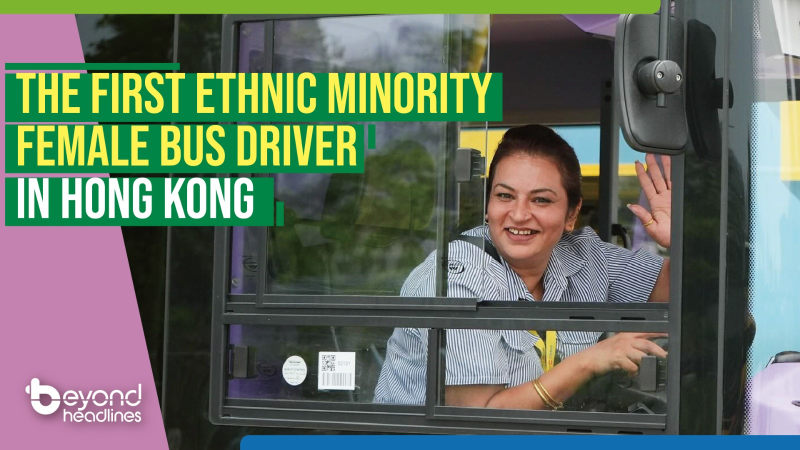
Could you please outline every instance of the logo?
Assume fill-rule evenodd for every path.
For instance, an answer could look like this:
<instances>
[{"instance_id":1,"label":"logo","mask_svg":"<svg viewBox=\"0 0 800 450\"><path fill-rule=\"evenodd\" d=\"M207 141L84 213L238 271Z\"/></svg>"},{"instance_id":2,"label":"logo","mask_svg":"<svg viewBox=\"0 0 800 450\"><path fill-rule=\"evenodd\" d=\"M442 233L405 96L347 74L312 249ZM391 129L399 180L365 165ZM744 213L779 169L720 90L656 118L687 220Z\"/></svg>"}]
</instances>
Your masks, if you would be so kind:
<instances>
[{"instance_id":1,"label":"logo","mask_svg":"<svg viewBox=\"0 0 800 450\"><path fill-rule=\"evenodd\" d=\"M448 264L448 272L452 274L458 274L464 272L465 269L462 263L458 261L449 261Z\"/></svg>"},{"instance_id":2,"label":"logo","mask_svg":"<svg viewBox=\"0 0 800 450\"><path fill-rule=\"evenodd\" d=\"M109 392L103 389L83 390L67 390L61 393L53 386L42 384L38 378L32 378L29 385L25 386L25 392L30 395L31 406L36 413L46 416L52 415L61 408L63 421L74 423L141 423L141 412L137 410L142 400L141 383L136 388L125 391L121 389L114 389Z\"/></svg>"},{"instance_id":3,"label":"logo","mask_svg":"<svg viewBox=\"0 0 800 450\"><path fill-rule=\"evenodd\" d=\"M42 415L49 415L54 413L60 406L60 399L59 392L54 387L46 385L41 385L38 378L33 378L30 383L25 389L26 393L31 395L31 405L36 412ZM49 396L50 400L48 405L43 405L41 401L41 396L44 395Z\"/></svg>"}]
</instances>

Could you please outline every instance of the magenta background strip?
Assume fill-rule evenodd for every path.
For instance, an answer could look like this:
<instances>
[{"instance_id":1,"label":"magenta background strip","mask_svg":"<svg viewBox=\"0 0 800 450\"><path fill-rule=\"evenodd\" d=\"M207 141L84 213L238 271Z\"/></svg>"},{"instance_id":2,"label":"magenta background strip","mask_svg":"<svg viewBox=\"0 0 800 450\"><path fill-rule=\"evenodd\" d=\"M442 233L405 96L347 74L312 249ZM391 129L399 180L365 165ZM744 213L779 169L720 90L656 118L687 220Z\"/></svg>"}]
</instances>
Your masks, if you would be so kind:
<instances>
[{"instance_id":1,"label":"magenta background strip","mask_svg":"<svg viewBox=\"0 0 800 450\"><path fill-rule=\"evenodd\" d=\"M168 449L120 228L115 227L75 228L26 227L12 228L0 226L0 298L2 307L0 333L3 361L0 367L0 421L3 431L0 441L3 448L57 449ZM25 387L34 376L62 391L68 389L128 389L142 383L142 423L63 423L60 411L47 417L33 412ZM84 62L75 16L0 16L0 71L6 62ZM4 182L0 179L0 214L4 214ZM4 158L0 158L1 177L5 179ZM4 129L0 127L0 146L4 141ZM5 82L0 76L0 90Z\"/></svg>"}]
</instances>

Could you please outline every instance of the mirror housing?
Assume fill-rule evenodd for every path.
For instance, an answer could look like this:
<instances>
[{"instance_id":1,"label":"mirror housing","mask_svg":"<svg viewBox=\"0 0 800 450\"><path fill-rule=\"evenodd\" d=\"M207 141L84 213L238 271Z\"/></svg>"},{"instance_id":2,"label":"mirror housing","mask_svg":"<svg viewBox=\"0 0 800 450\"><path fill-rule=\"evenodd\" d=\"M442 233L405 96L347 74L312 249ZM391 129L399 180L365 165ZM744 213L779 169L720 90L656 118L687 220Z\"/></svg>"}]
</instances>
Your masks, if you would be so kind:
<instances>
[{"instance_id":1,"label":"mirror housing","mask_svg":"<svg viewBox=\"0 0 800 450\"><path fill-rule=\"evenodd\" d=\"M669 29L667 49L669 59L659 61L659 15L621 15L617 25L614 66L616 91L619 99L620 119L624 138L631 147L642 152L675 155L682 153L688 141L688 130L685 111L685 89L681 69L684 65L684 36L682 23L674 18L669 18Z\"/></svg>"}]
</instances>

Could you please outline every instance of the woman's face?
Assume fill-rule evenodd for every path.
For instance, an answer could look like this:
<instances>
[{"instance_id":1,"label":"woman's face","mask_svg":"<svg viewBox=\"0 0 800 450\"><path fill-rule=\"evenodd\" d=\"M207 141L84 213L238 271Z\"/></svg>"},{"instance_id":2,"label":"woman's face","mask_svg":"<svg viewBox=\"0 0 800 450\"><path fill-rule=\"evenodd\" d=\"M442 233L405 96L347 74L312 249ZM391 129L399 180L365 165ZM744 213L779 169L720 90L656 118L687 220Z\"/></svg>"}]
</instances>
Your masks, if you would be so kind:
<instances>
[{"instance_id":1,"label":"woman's face","mask_svg":"<svg viewBox=\"0 0 800 450\"><path fill-rule=\"evenodd\" d=\"M497 165L491 187L487 210L487 217L490 234L494 244L500 253L512 268L521 270L530 269L544 270L554 247L561 237L564 231L571 231L574 227L580 205L568 214L568 197L562 183L561 176L556 164L547 158L535 157L523 154L515 154L504 158Z\"/></svg>"}]
</instances>

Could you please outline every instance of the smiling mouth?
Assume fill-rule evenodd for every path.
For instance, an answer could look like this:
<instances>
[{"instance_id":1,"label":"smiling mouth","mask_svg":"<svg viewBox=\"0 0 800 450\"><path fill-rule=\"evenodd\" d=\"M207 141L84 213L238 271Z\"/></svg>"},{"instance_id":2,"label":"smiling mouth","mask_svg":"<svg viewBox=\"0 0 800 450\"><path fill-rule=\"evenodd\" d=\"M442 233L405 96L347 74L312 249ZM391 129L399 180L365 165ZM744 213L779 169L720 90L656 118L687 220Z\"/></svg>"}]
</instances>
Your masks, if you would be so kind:
<instances>
[{"instance_id":1,"label":"smiling mouth","mask_svg":"<svg viewBox=\"0 0 800 450\"><path fill-rule=\"evenodd\" d=\"M530 236L538 233L538 231L524 228L516 228L510 227L505 229L513 235L518 236Z\"/></svg>"}]
</instances>

